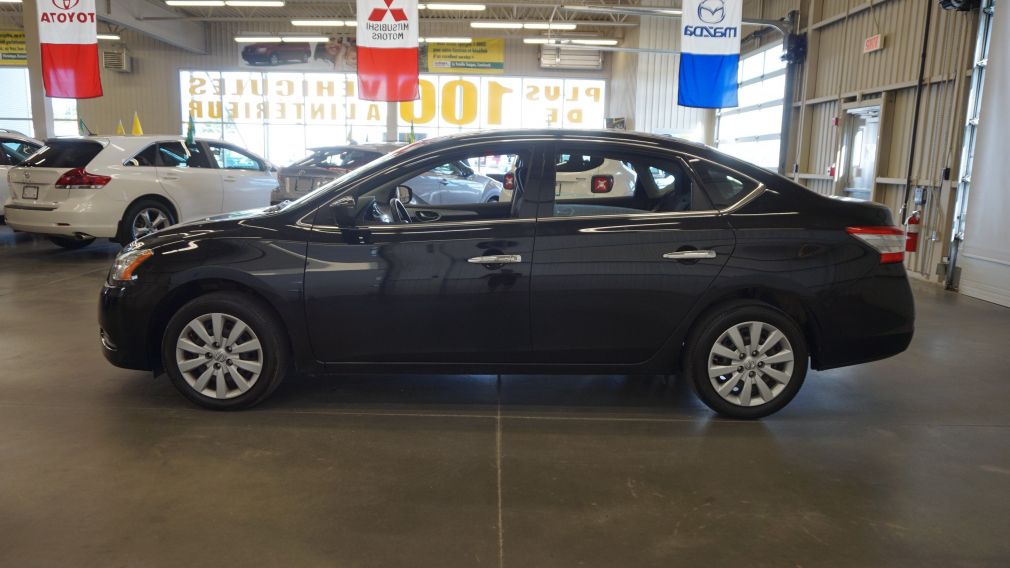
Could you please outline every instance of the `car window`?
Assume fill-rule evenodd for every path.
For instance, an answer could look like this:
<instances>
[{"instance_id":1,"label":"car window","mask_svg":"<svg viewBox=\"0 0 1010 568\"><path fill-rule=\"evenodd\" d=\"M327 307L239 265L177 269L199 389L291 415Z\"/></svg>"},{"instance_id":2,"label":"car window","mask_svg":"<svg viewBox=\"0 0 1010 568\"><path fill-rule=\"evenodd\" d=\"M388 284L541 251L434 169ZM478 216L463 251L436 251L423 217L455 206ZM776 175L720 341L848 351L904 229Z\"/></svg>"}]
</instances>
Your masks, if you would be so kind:
<instances>
[{"instance_id":1,"label":"car window","mask_svg":"<svg viewBox=\"0 0 1010 568\"><path fill-rule=\"evenodd\" d=\"M158 144L152 144L125 162L124 165L128 166L145 167L153 167L158 165Z\"/></svg>"},{"instance_id":2,"label":"car window","mask_svg":"<svg viewBox=\"0 0 1010 568\"><path fill-rule=\"evenodd\" d=\"M312 167L333 168L354 169L370 162L381 156L380 153L355 149L337 150L333 150L327 149L314 151L313 154L292 164L290 167Z\"/></svg>"},{"instance_id":3,"label":"car window","mask_svg":"<svg viewBox=\"0 0 1010 568\"><path fill-rule=\"evenodd\" d=\"M157 166L164 167L191 168L211 168L210 163L202 146L198 144L185 145L181 142L162 142L150 145L125 163L126 166L145 167Z\"/></svg>"},{"instance_id":4,"label":"car window","mask_svg":"<svg viewBox=\"0 0 1010 568\"><path fill-rule=\"evenodd\" d=\"M752 191L758 187L758 183L738 173L713 163L697 159L689 161L691 167L697 175L709 198L716 208L725 209L735 204Z\"/></svg>"},{"instance_id":5,"label":"car window","mask_svg":"<svg viewBox=\"0 0 1010 568\"><path fill-rule=\"evenodd\" d=\"M451 163L442 164L432 169L431 172L434 174L445 176L460 176L461 172L459 167L456 163L450 162Z\"/></svg>"},{"instance_id":6,"label":"car window","mask_svg":"<svg viewBox=\"0 0 1010 568\"><path fill-rule=\"evenodd\" d=\"M581 154L558 154L556 161L554 216L616 215L647 212L661 213L711 209L709 204L699 193L681 160L654 156L599 153ZM594 166L588 171L570 166L574 161Z\"/></svg>"},{"instance_id":7,"label":"car window","mask_svg":"<svg viewBox=\"0 0 1010 568\"><path fill-rule=\"evenodd\" d=\"M15 140L10 140L2 142L2 152L0 152L0 161L5 161L10 165L16 165L24 161L32 154L39 149L38 145L28 143Z\"/></svg>"},{"instance_id":8,"label":"car window","mask_svg":"<svg viewBox=\"0 0 1010 568\"><path fill-rule=\"evenodd\" d=\"M214 144L210 144L211 152L220 168L231 170L241 170L260 171L264 169L262 163L251 156L233 148Z\"/></svg>"},{"instance_id":9,"label":"car window","mask_svg":"<svg viewBox=\"0 0 1010 568\"><path fill-rule=\"evenodd\" d=\"M101 143L90 140L51 140L39 151L28 158L21 165L25 167L64 168L85 168L104 148Z\"/></svg>"}]
</instances>

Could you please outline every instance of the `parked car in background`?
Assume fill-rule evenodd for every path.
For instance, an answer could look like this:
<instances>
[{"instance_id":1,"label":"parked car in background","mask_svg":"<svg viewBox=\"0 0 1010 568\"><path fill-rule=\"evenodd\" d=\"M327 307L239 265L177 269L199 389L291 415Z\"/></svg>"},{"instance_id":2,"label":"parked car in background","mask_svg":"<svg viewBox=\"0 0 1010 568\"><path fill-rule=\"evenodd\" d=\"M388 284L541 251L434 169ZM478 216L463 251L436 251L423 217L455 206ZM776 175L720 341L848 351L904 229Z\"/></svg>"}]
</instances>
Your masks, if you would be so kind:
<instances>
[{"instance_id":1,"label":"parked car in background","mask_svg":"<svg viewBox=\"0 0 1010 568\"><path fill-rule=\"evenodd\" d=\"M309 43L256 43L245 46L240 54L246 63L251 65L264 64L273 66L291 62L306 63L313 54Z\"/></svg>"},{"instance_id":2,"label":"parked car in background","mask_svg":"<svg viewBox=\"0 0 1010 568\"><path fill-rule=\"evenodd\" d=\"M18 132L0 128L0 222L3 222L5 214L4 205L9 196L8 175L10 169L22 162L42 146L41 142Z\"/></svg>"},{"instance_id":3,"label":"parked car in background","mask_svg":"<svg viewBox=\"0 0 1010 568\"><path fill-rule=\"evenodd\" d=\"M279 187L270 200L275 203L299 198L339 177L403 146L395 143L374 143L370 144L337 146L313 149L310 156L278 171ZM494 156L492 160L482 159L471 163L459 161L444 164L404 183L412 189L416 204L439 204L470 203L474 201L491 202L499 200L502 192L502 184L490 177L477 172L475 168L487 168L492 171L496 166L498 157Z\"/></svg>"},{"instance_id":4,"label":"parked car in background","mask_svg":"<svg viewBox=\"0 0 1010 568\"><path fill-rule=\"evenodd\" d=\"M809 368L827 369L882 359L905 350L913 336L914 302L903 263L904 235L884 205L827 198L777 175L704 146L663 137L617 131L518 130L475 133L425 140L394 151L289 204L192 223L135 241L117 257L100 296L100 336L104 355L117 366L166 372L177 389L196 404L219 409L248 407L265 399L292 369L314 374L405 371L416 373L603 373L682 374L714 411L735 418L759 418L783 408L798 392ZM512 202L488 202L474 193L469 203L420 204L406 183L435 171L494 155L513 165ZM637 174L633 192L601 197L589 192L558 196L554 190L566 154L616 162Z\"/></svg>"},{"instance_id":5,"label":"parked car in background","mask_svg":"<svg viewBox=\"0 0 1010 568\"><path fill-rule=\"evenodd\" d=\"M202 218L226 212L266 207L277 184L273 167L265 160L245 150L221 141L199 139L189 145L182 136L114 136L107 137L60 138L47 140L44 147L9 172L10 196L5 205L8 224L15 230L44 235L57 245L67 248L80 248L100 237L107 237L124 244L179 222Z\"/></svg>"},{"instance_id":6,"label":"parked car in background","mask_svg":"<svg viewBox=\"0 0 1010 568\"><path fill-rule=\"evenodd\" d=\"M579 154L561 153L557 156L558 162L555 166L555 195L562 198L569 197L599 197L603 198L626 197L634 194L638 174L628 163L613 159L604 159L599 157ZM513 173L508 173L503 182L505 189L502 200L506 201L510 200Z\"/></svg>"}]
</instances>

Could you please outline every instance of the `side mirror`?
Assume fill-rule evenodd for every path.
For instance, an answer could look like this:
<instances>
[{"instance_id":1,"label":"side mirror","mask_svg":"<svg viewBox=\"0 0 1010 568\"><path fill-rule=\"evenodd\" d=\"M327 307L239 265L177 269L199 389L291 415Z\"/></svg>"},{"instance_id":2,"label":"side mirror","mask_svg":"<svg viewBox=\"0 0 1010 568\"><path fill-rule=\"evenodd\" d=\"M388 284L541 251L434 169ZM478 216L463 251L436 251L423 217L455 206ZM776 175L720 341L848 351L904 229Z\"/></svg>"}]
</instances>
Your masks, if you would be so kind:
<instances>
[{"instance_id":1,"label":"side mirror","mask_svg":"<svg viewBox=\"0 0 1010 568\"><path fill-rule=\"evenodd\" d=\"M405 204L410 203L413 199L413 190L409 186L403 185L399 185L396 189L396 198L401 202Z\"/></svg>"},{"instance_id":2,"label":"side mirror","mask_svg":"<svg viewBox=\"0 0 1010 568\"><path fill-rule=\"evenodd\" d=\"M347 196L337 200L330 205L334 220L339 227L352 227L356 225L358 211L357 207L357 203L354 197Z\"/></svg>"},{"instance_id":3,"label":"side mirror","mask_svg":"<svg viewBox=\"0 0 1010 568\"><path fill-rule=\"evenodd\" d=\"M138 160L134 158L131 158L124 163L124 165L129 166L139 166L140 164Z\"/></svg>"}]
</instances>

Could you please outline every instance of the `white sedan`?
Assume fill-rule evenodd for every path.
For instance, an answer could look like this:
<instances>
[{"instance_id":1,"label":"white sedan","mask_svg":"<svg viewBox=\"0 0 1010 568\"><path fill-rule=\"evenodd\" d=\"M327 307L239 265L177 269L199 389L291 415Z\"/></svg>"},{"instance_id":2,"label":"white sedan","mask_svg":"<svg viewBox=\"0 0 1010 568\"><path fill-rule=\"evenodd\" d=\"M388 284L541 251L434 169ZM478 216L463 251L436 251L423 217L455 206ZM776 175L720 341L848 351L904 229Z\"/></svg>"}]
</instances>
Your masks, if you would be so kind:
<instances>
[{"instance_id":1,"label":"white sedan","mask_svg":"<svg viewBox=\"0 0 1010 568\"><path fill-rule=\"evenodd\" d=\"M41 147L43 143L17 132L5 129L0 129L0 218L4 217L4 202L9 198L9 192L7 180L8 172L11 168L21 163Z\"/></svg>"},{"instance_id":2,"label":"white sedan","mask_svg":"<svg viewBox=\"0 0 1010 568\"><path fill-rule=\"evenodd\" d=\"M14 230L45 235L64 248L80 248L104 236L125 244L173 224L229 212L269 206L271 192L277 188L275 169L265 160L247 151L220 141L200 140L188 145L183 137L164 136L53 138L39 151L8 173L11 196L5 204L7 222Z\"/></svg>"}]
</instances>

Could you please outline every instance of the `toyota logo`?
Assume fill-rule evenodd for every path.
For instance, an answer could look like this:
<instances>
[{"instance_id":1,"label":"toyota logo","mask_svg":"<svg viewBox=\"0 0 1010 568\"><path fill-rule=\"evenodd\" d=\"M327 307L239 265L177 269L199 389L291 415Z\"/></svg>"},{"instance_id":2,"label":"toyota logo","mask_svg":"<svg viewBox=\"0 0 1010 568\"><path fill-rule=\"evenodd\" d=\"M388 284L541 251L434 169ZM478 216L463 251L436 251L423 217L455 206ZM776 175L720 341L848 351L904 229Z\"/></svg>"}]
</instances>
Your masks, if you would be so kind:
<instances>
[{"instance_id":1,"label":"toyota logo","mask_svg":"<svg viewBox=\"0 0 1010 568\"><path fill-rule=\"evenodd\" d=\"M64 10L70 10L74 8L79 4L79 0L51 0L52 3L56 8Z\"/></svg>"},{"instance_id":2,"label":"toyota logo","mask_svg":"<svg viewBox=\"0 0 1010 568\"><path fill-rule=\"evenodd\" d=\"M697 10L697 15L702 22L713 25L721 23L726 18L725 9L725 4L724 0L703 0Z\"/></svg>"},{"instance_id":3,"label":"toyota logo","mask_svg":"<svg viewBox=\"0 0 1010 568\"><path fill-rule=\"evenodd\" d=\"M24 180L26 181L30 181L31 175L29 172L25 172L24 175Z\"/></svg>"}]
</instances>

